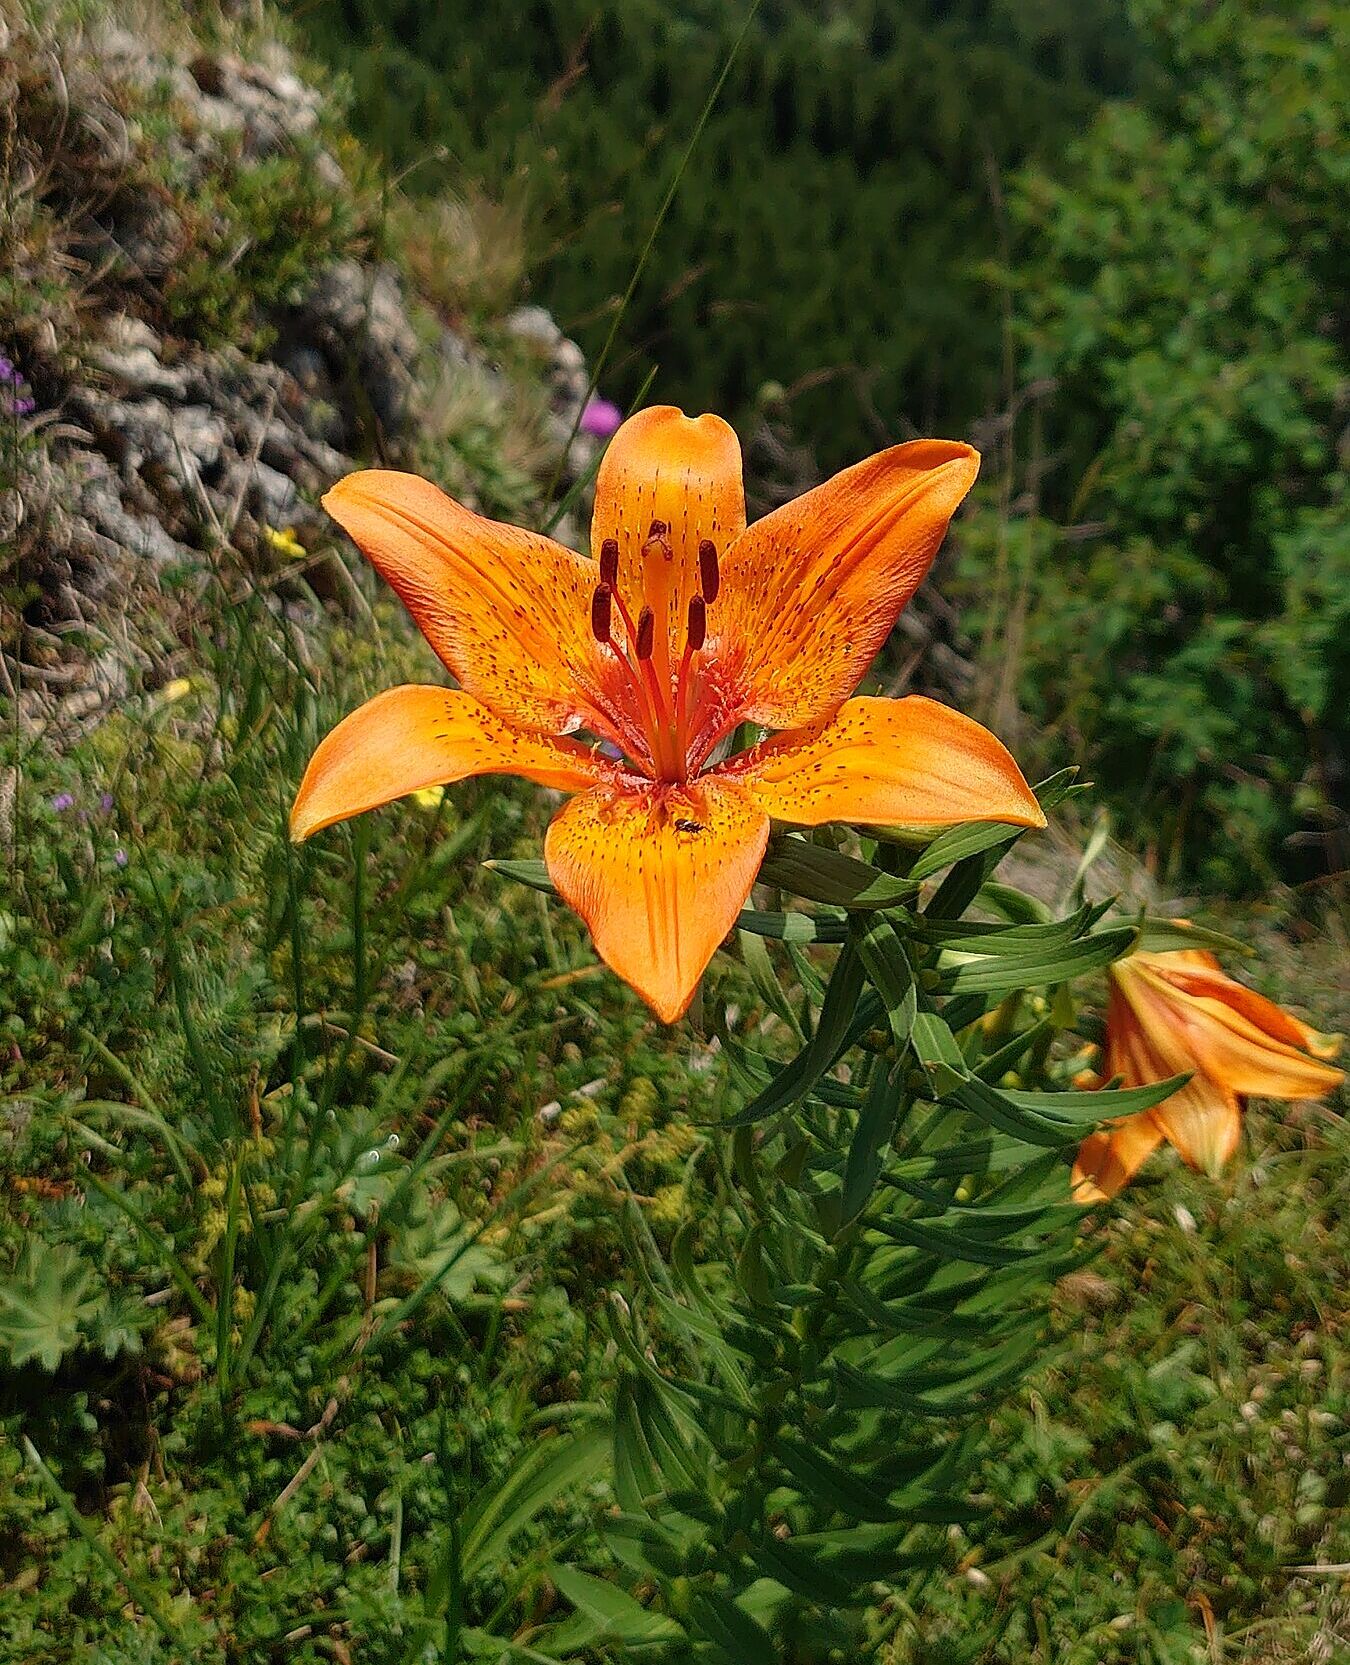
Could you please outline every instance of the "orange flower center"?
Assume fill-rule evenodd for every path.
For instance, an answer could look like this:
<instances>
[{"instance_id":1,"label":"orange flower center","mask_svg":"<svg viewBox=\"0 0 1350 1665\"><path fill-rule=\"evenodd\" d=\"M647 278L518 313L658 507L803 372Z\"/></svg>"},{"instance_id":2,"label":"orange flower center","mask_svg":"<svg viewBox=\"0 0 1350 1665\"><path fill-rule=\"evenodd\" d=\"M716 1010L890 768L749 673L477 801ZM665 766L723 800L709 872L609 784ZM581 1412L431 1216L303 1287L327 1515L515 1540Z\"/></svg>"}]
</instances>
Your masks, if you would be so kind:
<instances>
[{"instance_id":1,"label":"orange flower center","mask_svg":"<svg viewBox=\"0 0 1350 1665\"><path fill-rule=\"evenodd\" d=\"M682 782L688 777L689 717L706 641L708 611L721 587L717 550L711 540L702 539L698 552L698 592L688 601L684 623L684 647L677 664L673 659L668 621L674 584L674 555L666 521L653 520L641 552L641 594L636 620L619 587L619 545L615 538L604 539L599 556L600 579L591 598L591 627L595 640L610 652L625 678L632 709L645 739L655 779Z\"/></svg>"}]
</instances>

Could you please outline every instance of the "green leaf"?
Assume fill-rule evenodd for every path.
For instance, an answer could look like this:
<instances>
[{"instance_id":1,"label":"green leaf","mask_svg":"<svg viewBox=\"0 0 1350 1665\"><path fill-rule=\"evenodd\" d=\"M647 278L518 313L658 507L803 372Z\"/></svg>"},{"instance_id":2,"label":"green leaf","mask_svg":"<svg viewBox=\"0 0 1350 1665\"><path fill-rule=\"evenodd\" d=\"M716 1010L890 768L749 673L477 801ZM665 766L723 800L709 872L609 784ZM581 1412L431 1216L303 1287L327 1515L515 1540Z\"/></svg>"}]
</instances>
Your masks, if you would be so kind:
<instances>
[{"instance_id":1,"label":"green leaf","mask_svg":"<svg viewBox=\"0 0 1350 1665\"><path fill-rule=\"evenodd\" d=\"M1027 830L1004 823L967 823L947 830L935 838L911 866L910 878L921 880L963 860L1002 845L1010 845ZM1077 772L1076 768L1069 768L1050 777L1034 790L1043 811L1053 808L1068 794Z\"/></svg>"},{"instance_id":2,"label":"green leaf","mask_svg":"<svg viewBox=\"0 0 1350 1665\"><path fill-rule=\"evenodd\" d=\"M984 883L977 895L979 901L1012 924L1033 924L1050 922L1053 916L1045 903L1011 886L994 881Z\"/></svg>"},{"instance_id":3,"label":"green leaf","mask_svg":"<svg viewBox=\"0 0 1350 1665\"><path fill-rule=\"evenodd\" d=\"M1038 1248L991 1242L975 1235L965 1223L953 1228L934 1227L914 1219L895 1216L887 1219L869 1221L870 1225L891 1239L920 1248L945 1260L992 1266L1003 1266L1030 1258L1039 1252Z\"/></svg>"},{"instance_id":4,"label":"green leaf","mask_svg":"<svg viewBox=\"0 0 1350 1665\"><path fill-rule=\"evenodd\" d=\"M1141 1112L1162 1103L1185 1085L1192 1078L1188 1072L1160 1082L1133 1088L1109 1088L1088 1091L1074 1090L1053 1091L1004 1089L1004 1096L1019 1108L1046 1112L1079 1123L1094 1123Z\"/></svg>"},{"instance_id":5,"label":"green leaf","mask_svg":"<svg viewBox=\"0 0 1350 1665\"><path fill-rule=\"evenodd\" d=\"M508 1280L511 1268L499 1249L478 1239L478 1226L465 1222L454 1202L448 1199L434 1203L425 1191L419 1191L414 1200L407 1223L393 1234L389 1258L390 1269L401 1268L421 1285L435 1285L452 1305L464 1305L477 1289L500 1290Z\"/></svg>"},{"instance_id":6,"label":"green leaf","mask_svg":"<svg viewBox=\"0 0 1350 1665\"><path fill-rule=\"evenodd\" d=\"M634 1398L635 1385L643 1382L644 1378L625 1375L620 1378L615 1395L613 1451L615 1493L622 1508L631 1512L640 1511L664 1489L656 1460L642 1426Z\"/></svg>"},{"instance_id":7,"label":"green leaf","mask_svg":"<svg viewBox=\"0 0 1350 1665\"><path fill-rule=\"evenodd\" d=\"M690 1611L694 1632L720 1649L733 1665L745 1665L751 1661L769 1661L775 1658L777 1650L769 1633L734 1601L716 1592L700 1590L691 1595Z\"/></svg>"},{"instance_id":8,"label":"green leaf","mask_svg":"<svg viewBox=\"0 0 1350 1665\"><path fill-rule=\"evenodd\" d=\"M784 1432L773 1442L773 1450L803 1495L818 1506L824 1504L857 1520L881 1522L893 1519L895 1513L887 1497L875 1490L851 1467L844 1467L802 1439Z\"/></svg>"},{"instance_id":9,"label":"green leaf","mask_svg":"<svg viewBox=\"0 0 1350 1665\"><path fill-rule=\"evenodd\" d=\"M907 951L892 922L884 917L871 920L857 936L857 950L869 977L885 1003L888 1021L897 1046L903 1049L909 1040L917 1010L917 993L913 970Z\"/></svg>"},{"instance_id":10,"label":"green leaf","mask_svg":"<svg viewBox=\"0 0 1350 1665\"><path fill-rule=\"evenodd\" d=\"M492 1569L506 1557L512 1537L542 1510L605 1473L611 1430L599 1421L579 1433L547 1438L525 1452L505 1476L479 1496L467 1523L461 1551L462 1576L467 1580Z\"/></svg>"},{"instance_id":11,"label":"green leaf","mask_svg":"<svg viewBox=\"0 0 1350 1665\"><path fill-rule=\"evenodd\" d=\"M549 877L546 865L542 860L514 860L493 859L484 861L483 865L490 870L545 894L556 894L556 888Z\"/></svg>"},{"instance_id":12,"label":"green leaf","mask_svg":"<svg viewBox=\"0 0 1350 1665\"><path fill-rule=\"evenodd\" d=\"M901 1101L901 1078L903 1071L900 1067L889 1073L877 1066L875 1077L863 1103L850 1144L845 1166L841 1207L841 1224L847 1224L860 1212L871 1195L882 1167L884 1149L890 1142Z\"/></svg>"},{"instance_id":13,"label":"green leaf","mask_svg":"<svg viewBox=\"0 0 1350 1665\"><path fill-rule=\"evenodd\" d=\"M11 1275L0 1280L0 1343L16 1369L34 1360L46 1371L55 1372L63 1356L83 1344L82 1327L97 1320L104 1303L104 1293L96 1288L93 1272L74 1248L66 1244L51 1246L28 1240Z\"/></svg>"},{"instance_id":14,"label":"green leaf","mask_svg":"<svg viewBox=\"0 0 1350 1665\"><path fill-rule=\"evenodd\" d=\"M865 1599L865 1589L852 1579L835 1571L821 1555L802 1549L792 1540L781 1540L769 1535L755 1546L750 1553L761 1573L808 1600L828 1608L843 1608L860 1605Z\"/></svg>"},{"instance_id":15,"label":"green leaf","mask_svg":"<svg viewBox=\"0 0 1350 1665\"><path fill-rule=\"evenodd\" d=\"M943 990L954 994L1002 992L1065 982L1113 962L1129 951L1136 936L1131 927L1098 932L1065 945L1004 957L984 957L941 968Z\"/></svg>"},{"instance_id":16,"label":"green leaf","mask_svg":"<svg viewBox=\"0 0 1350 1665\"><path fill-rule=\"evenodd\" d=\"M907 1568L922 1564L924 1555L901 1551L900 1546L911 1530L910 1522L903 1521L835 1529L800 1535L791 1540L797 1551L818 1554L825 1566L859 1586L879 1581L888 1581Z\"/></svg>"},{"instance_id":17,"label":"green leaf","mask_svg":"<svg viewBox=\"0 0 1350 1665\"><path fill-rule=\"evenodd\" d=\"M1106 913L1109 903L1084 906L1066 919L1014 924L1004 924L925 917L915 920L910 928L916 938L932 945L966 953L986 955L1021 955L1068 944L1082 937Z\"/></svg>"},{"instance_id":18,"label":"green leaf","mask_svg":"<svg viewBox=\"0 0 1350 1665\"><path fill-rule=\"evenodd\" d=\"M739 930L756 936L796 943L808 942L841 943L846 939L848 930L847 917L843 912L810 915L794 912L767 912L744 908L737 917L736 926Z\"/></svg>"},{"instance_id":19,"label":"green leaf","mask_svg":"<svg viewBox=\"0 0 1350 1665\"><path fill-rule=\"evenodd\" d=\"M815 1029L809 1041L791 1061L779 1069L768 1086L739 1113L719 1124L728 1131L747 1126L789 1107L802 1099L828 1070L848 1042L851 1025L857 1016L864 979L863 965L853 944L845 944L836 960Z\"/></svg>"},{"instance_id":20,"label":"green leaf","mask_svg":"<svg viewBox=\"0 0 1350 1665\"><path fill-rule=\"evenodd\" d=\"M894 908L912 900L919 886L915 880L897 877L858 859L798 837L787 836L773 842L761 869L760 879L808 900L859 910Z\"/></svg>"},{"instance_id":21,"label":"green leaf","mask_svg":"<svg viewBox=\"0 0 1350 1665\"><path fill-rule=\"evenodd\" d=\"M615 1642L632 1647L683 1640L685 1632L672 1617L648 1611L633 1597L615 1585L578 1569L554 1563L549 1569L549 1575L560 1592L592 1625L591 1642Z\"/></svg>"},{"instance_id":22,"label":"green leaf","mask_svg":"<svg viewBox=\"0 0 1350 1665\"><path fill-rule=\"evenodd\" d=\"M947 1095L947 1102L955 1103L996 1128L1024 1142L1048 1149L1055 1149L1078 1141L1082 1131L1066 1123L1054 1121L1021 1109L1011 1102L1007 1094L972 1076L959 1084Z\"/></svg>"},{"instance_id":23,"label":"green leaf","mask_svg":"<svg viewBox=\"0 0 1350 1665\"><path fill-rule=\"evenodd\" d=\"M1211 929L1194 925L1188 921L1142 917L1137 921L1138 937L1135 950L1154 953L1196 949L1251 956L1255 951L1251 944Z\"/></svg>"},{"instance_id":24,"label":"green leaf","mask_svg":"<svg viewBox=\"0 0 1350 1665\"><path fill-rule=\"evenodd\" d=\"M913 1048L935 1094L940 1096L970 1072L963 1053L951 1030L943 1019L931 1011L922 1010L916 1013L911 1039Z\"/></svg>"}]
</instances>

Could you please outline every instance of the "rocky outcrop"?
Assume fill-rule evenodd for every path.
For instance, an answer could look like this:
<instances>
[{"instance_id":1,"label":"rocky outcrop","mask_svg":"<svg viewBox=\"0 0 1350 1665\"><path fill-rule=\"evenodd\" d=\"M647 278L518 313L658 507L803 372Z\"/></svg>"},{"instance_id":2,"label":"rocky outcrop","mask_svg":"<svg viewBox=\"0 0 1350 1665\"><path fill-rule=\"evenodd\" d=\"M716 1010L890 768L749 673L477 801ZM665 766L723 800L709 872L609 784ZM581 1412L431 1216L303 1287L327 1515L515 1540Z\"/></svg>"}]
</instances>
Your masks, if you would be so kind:
<instances>
[{"instance_id":1,"label":"rocky outcrop","mask_svg":"<svg viewBox=\"0 0 1350 1665\"><path fill-rule=\"evenodd\" d=\"M0 97L10 81L35 130L13 165L61 211L62 258L88 282L77 352L68 340L77 320L35 316L13 325L20 338L6 341L35 396L9 447L10 482L0 473L0 532L9 552L0 570L22 607L2 617L7 679L18 682L24 714L57 736L166 670L126 621L127 612L148 596L171 630L224 558L244 582L286 595L348 603L356 583L316 502L327 486L367 458L398 463L418 425L420 390L449 376L490 382L502 374L475 344L411 301L394 265L353 251L306 272L245 345L223 345L180 325L161 293L182 254L194 189L205 189L223 149L236 168L296 153L325 190L351 192L340 166L319 139L321 99L276 47L259 63L185 46L176 54L112 26L21 63L16 40L0 28ZM504 321L548 389L551 440L558 457L576 426L588 384L582 354L541 308L526 308ZM156 167L179 182L174 192L128 162L137 140L119 113L133 91L165 101L174 114ZM563 473L585 470L595 441L579 433Z\"/></svg>"}]
</instances>

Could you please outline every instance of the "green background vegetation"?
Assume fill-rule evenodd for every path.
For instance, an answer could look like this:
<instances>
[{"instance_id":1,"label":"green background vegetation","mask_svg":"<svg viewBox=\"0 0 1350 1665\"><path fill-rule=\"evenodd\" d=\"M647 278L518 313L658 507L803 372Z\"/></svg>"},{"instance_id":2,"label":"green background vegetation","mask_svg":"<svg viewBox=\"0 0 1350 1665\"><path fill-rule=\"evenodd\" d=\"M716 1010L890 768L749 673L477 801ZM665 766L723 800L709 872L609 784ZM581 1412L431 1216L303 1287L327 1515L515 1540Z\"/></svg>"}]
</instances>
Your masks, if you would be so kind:
<instances>
[{"instance_id":1,"label":"green background vegetation","mask_svg":"<svg viewBox=\"0 0 1350 1665\"><path fill-rule=\"evenodd\" d=\"M312 743L366 694L435 668L388 603L344 627L302 593L302 624L251 590L225 548L192 630L164 645L166 678L61 755L5 729L3 764L20 764L0 900L0 1664L242 1662L419 1661L448 1605L483 1625L558 1616L546 1560L608 1502L602 1454L584 1433L587 1408L613 1379L607 1292L634 1289L628 1237L635 1209L664 1251L686 1215L700 1122L734 1093L722 1056L655 1028L634 996L601 971L570 914L482 869L481 858L535 856L546 810L533 790L471 782L438 807L402 804L295 852L284 814ZM1068 9L1047 12L1048 62L1011 14L888 12L969 97L961 41L992 42L985 83L1070 89L1022 100L1001 166L1040 162L1004 187L1021 260L988 238L987 179L971 151L956 202L971 231L944 272L951 198L926 197L924 302L970 365L967 387L916 330L884 424L968 422L997 406L1007 339L1022 377L1056 377L991 444L984 502L964 525L959 581L973 638L998 643L1020 619L1017 690L1032 719L1112 760L1128 838L1215 880L1286 866L1308 759L1304 708L1335 724L1337 469L1335 257L1340 8L1263 9L1264 29L1238 28L1238 8L1185 8L1162 40L1145 12L1130 40L1091 18L1073 47ZM1248 1114L1242 1159L1216 1184L1162 1156L1093 1242L1103 1253L1056 1289L1046 1360L993 1417L975 1486L988 1518L940 1529L941 1554L896 1610L891 1665L1291 1665L1350 1646L1342 1585L1315 1567L1349 1560L1343 1443L1349 1422L1347 1124L1327 1106ZM527 261L504 247L429 279L418 211L384 213L378 188L326 206L302 160L226 172L169 301L184 339L256 338L295 276L295 226L308 263L382 244L420 275L427 302L487 320L510 304ZM1328 1028L1350 1028L1343 933L1319 937L1278 892L1205 914L1259 947L1244 976ZM424 438L419 463L522 521L548 512L497 417ZM53 260L43 293L0 291L0 319L41 309L79 354L78 279ZM832 51L862 66L876 37L810 54L804 8L765 11L808 79ZM759 1021L763 996L744 963L719 956L707 996ZM727 25L711 6L671 79L707 84ZM1235 260L1232 308L1208 306L1195 271ZM788 241L826 299L825 240L808 227ZM744 348L733 403L784 370ZM1009 271L982 312L968 255ZM659 292L628 345L639 364L661 319ZM1089 122L1089 104L1125 86L1150 92ZM719 372L681 323L692 375ZM154 99L136 166L156 167ZM1181 741L1183 713L1229 728ZM1195 781L1180 828L1161 812ZM625 273L587 288L597 310Z\"/></svg>"}]
</instances>

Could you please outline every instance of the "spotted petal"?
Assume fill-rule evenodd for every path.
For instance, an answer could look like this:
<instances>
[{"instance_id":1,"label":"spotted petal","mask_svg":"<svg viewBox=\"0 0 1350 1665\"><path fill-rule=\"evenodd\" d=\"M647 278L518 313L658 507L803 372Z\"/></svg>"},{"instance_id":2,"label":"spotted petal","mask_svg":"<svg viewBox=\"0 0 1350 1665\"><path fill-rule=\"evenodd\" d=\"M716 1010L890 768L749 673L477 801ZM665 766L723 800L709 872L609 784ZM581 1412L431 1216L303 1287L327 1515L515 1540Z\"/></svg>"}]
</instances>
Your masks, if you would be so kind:
<instances>
[{"instance_id":1,"label":"spotted petal","mask_svg":"<svg viewBox=\"0 0 1350 1665\"><path fill-rule=\"evenodd\" d=\"M574 741L545 739L511 728L466 693L432 686L406 685L383 692L346 717L319 745L306 771L291 812L291 835L298 843L325 827L424 788L439 786L480 773L514 774L563 791L580 791L613 773L613 767Z\"/></svg>"},{"instance_id":2,"label":"spotted petal","mask_svg":"<svg viewBox=\"0 0 1350 1665\"><path fill-rule=\"evenodd\" d=\"M753 883L768 840L769 818L736 786L706 778L683 786L600 786L569 801L553 821L544 844L549 874L560 893L587 923L601 957L669 1024L683 1014L711 957L731 929Z\"/></svg>"},{"instance_id":3,"label":"spotted petal","mask_svg":"<svg viewBox=\"0 0 1350 1665\"><path fill-rule=\"evenodd\" d=\"M779 729L803 727L830 715L853 691L935 557L954 512L974 482L979 468L979 454L962 443L924 440L897 446L846 470L750 526L727 553L722 569L722 596L710 615L710 657L703 703L725 728L734 716Z\"/></svg>"},{"instance_id":4,"label":"spotted petal","mask_svg":"<svg viewBox=\"0 0 1350 1665\"><path fill-rule=\"evenodd\" d=\"M950 825L967 821L996 821L1025 826L1043 826L1046 819L1015 761L996 737L970 718L926 698L915 696L897 700L863 697L848 700L834 717L808 730L774 736L723 766L726 777L736 779L768 815L783 821L809 826L837 820L859 824Z\"/></svg>"},{"instance_id":5,"label":"spotted petal","mask_svg":"<svg viewBox=\"0 0 1350 1665\"><path fill-rule=\"evenodd\" d=\"M613 656L598 647L591 632L591 601L597 577L595 564L544 536L475 515L426 480L391 470L364 470L345 477L323 497L324 504L404 602L435 652L467 691L506 722L540 733L565 733L583 724L640 756L643 746Z\"/></svg>"},{"instance_id":6,"label":"spotted petal","mask_svg":"<svg viewBox=\"0 0 1350 1665\"><path fill-rule=\"evenodd\" d=\"M746 527L740 445L732 428L712 413L690 419L674 406L654 406L636 413L621 426L608 447L597 476L591 551L597 558L606 539L614 538L619 547L619 589L635 619L644 604L651 604L656 618L656 657L659 672L668 680L672 663L677 664L686 636L688 602L700 589L699 546L706 540L722 553ZM662 523L670 557L642 552L654 521Z\"/></svg>"}]
</instances>

